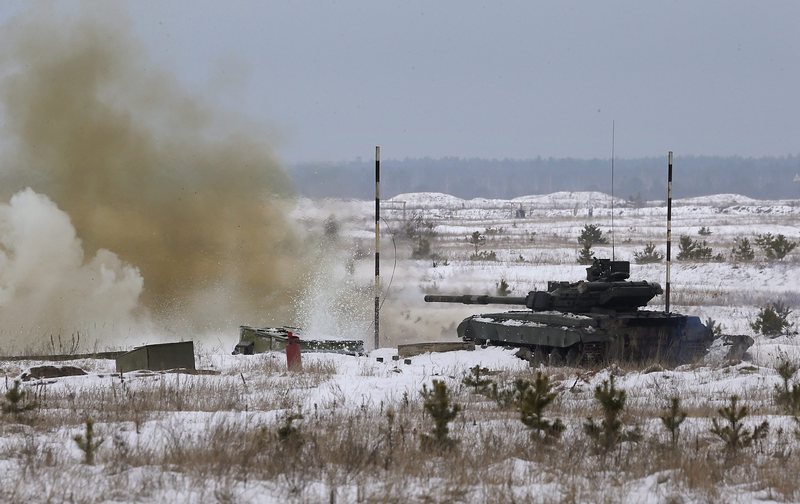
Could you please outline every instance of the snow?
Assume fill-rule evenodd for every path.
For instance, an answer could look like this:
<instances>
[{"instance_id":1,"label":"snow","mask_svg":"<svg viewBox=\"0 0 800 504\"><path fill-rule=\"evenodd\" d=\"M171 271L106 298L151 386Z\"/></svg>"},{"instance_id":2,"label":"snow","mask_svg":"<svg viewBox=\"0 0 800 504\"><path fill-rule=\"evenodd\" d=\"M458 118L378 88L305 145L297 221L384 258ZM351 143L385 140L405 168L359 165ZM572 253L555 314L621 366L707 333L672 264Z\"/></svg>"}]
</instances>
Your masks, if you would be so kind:
<instances>
[{"instance_id":1,"label":"snow","mask_svg":"<svg viewBox=\"0 0 800 504\"><path fill-rule=\"evenodd\" d=\"M43 468L39 484L25 476L21 432L32 432L28 426L0 423L0 471L21 489L14 497L34 501L67 500L66 495L87 496L84 480L103 489L106 502L153 501L170 502L231 501L254 502L287 502L285 480L215 479L213 474L197 479L180 468L142 465L119 470L106 463L121 445L151 449L191 440L218 425L239 425L248 430L279 425L289 412L300 412L309 420L318 411L335 411L353 415L401 407L405 401L419 402L422 388L439 379L471 401L461 382L472 367L481 366L500 374L531 373L527 362L514 357L515 350L496 347L420 355L395 361L397 344L413 341L455 341L455 325L463 318L481 312L474 306L422 303L423 293L493 293L501 277L509 283L514 297L545 289L548 281L585 279L585 267L576 263L578 232L591 222L610 235L610 196L599 192L567 192L502 200L464 200L440 193L398 194L385 217L394 230L414 211L434 223L437 234L434 246L448 261L410 260L404 245L382 251L383 261L397 262L397 275L383 284L382 347L362 356L316 353L303 355L304 373L287 373L284 354L230 355L237 334L215 334L198 350L197 367L218 371L218 375L146 374L114 375L114 361L86 359L58 363L84 368L90 375L26 383L25 388L62 405L53 412L72 419L38 434L40 454L50 450L72 463L56 471ZM732 262L727 258L734 238L768 232L800 239L800 200L762 201L730 194L675 200L673 237L688 234L696 239L699 226L708 226L713 234L702 238L727 257L722 263L672 263L672 310L720 322L725 333L753 335L755 342L741 363L724 362L725 347L713 346L704 362L651 372L630 365L590 371L570 368L546 368L559 392L558 407L565 414L566 436L581 437L581 423L593 410L592 390L611 376L627 391L629 407L635 411L649 410L677 395L692 413L686 430L702 440L716 411L735 393L756 414L747 420L764 420L790 434L794 428L791 418L779 414L771 401L773 388L782 383L774 367L784 359L800 362L800 339L788 335L770 339L755 334L749 322L766 303L780 299L794 310L791 320L797 325L797 309L800 304L800 263L797 250L781 261ZM686 485L675 469L628 477L612 474L600 466L592 478L572 473L567 484L536 461L513 456L487 467L485 478L505 478L502 492L477 480L468 485L471 498L487 502L507 500L529 501L704 502L710 497ZM113 411L105 411L96 429L107 440L100 450L98 467L80 466L81 453L71 438L83 432L78 413L93 411L89 401L113 402L107 394L126 394L132 402L155 391L163 391L164 399L185 405L183 410L165 406L141 413L141 418L116 421ZM632 261L633 253L652 240L663 253L665 208L662 202L649 202L640 209L615 200L615 245L596 245L596 255ZM312 230L333 214L342 223L343 233L352 241L371 239L371 201L300 200L291 215ZM369 343L370 320L339 319L321 307L335 306L335 295L344 283L344 273L322 279L307 304L317 335L331 338L360 336ZM470 405L471 422L464 421L455 434L466 444L483 429L520 434L519 421L478 415L480 406ZM718 483L714 499L726 502L773 501L769 491L728 481ZM470 261L473 248L465 239L475 230L487 235L484 250L495 250L499 261ZM447 486L437 477L405 480L419 501ZM665 283L664 263L631 266L631 279ZM7 383L41 361L0 361ZM328 501L329 481L311 481L305 491L306 501ZM364 486L353 481L337 486L339 502L355 502ZM372 282L370 266L358 261L351 282L357 287ZM656 417L640 420L644 432L655 438L662 428ZM136 486L153 486L149 494L130 497ZM513 219L512 211L521 206L528 211L525 219ZM649 310L663 310L663 296L650 303ZM765 449L778 450L781 441L775 438ZM505 324L539 325L511 320Z\"/></svg>"}]
</instances>

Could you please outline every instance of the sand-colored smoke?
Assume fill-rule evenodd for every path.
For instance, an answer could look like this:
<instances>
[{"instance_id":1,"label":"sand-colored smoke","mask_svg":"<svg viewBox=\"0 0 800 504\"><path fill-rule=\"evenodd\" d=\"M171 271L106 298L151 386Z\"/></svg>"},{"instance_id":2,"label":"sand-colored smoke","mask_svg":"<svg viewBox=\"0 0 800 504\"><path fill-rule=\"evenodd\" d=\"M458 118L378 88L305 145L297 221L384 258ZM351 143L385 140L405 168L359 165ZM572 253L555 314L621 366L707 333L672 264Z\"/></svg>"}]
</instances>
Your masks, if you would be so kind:
<instances>
[{"instance_id":1,"label":"sand-colored smoke","mask_svg":"<svg viewBox=\"0 0 800 504\"><path fill-rule=\"evenodd\" d=\"M280 168L264 136L214 112L199 99L181 91L175 80L148 62L134 41L122 17L85 13L74 18L49 14L49 10L35 7L2 28L0 58L2 103L4 200L27 185L48 196L70 216L88 258L102 248L115 252L123 262L140 269L144 281L142 303L159 319L182 319L196 325L226 326L233 321L252 322L290 301L287 291L297 289L295 239L285 218L284 198L291 192L288 178Z\"/></svg>"}]
</instances>

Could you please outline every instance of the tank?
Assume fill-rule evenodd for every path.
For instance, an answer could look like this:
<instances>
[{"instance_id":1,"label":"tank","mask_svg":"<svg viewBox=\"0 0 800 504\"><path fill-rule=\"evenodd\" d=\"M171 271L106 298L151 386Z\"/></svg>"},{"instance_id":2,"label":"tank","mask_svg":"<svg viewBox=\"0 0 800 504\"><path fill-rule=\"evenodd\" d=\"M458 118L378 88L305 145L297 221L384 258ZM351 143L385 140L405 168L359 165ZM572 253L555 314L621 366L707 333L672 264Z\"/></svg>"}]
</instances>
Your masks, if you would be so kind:
<instances>
[{"instance_id":1,"label":"tank","mask_svg":"<svg viewBox=\"0 0 800 504\"><path fill-rule=\"evenodd\" d=\"M535 363L541 361L576 365L611 360L638 361L654 361L675 364L687 363L703 356L714 339L713 331L697 317L642 309L656 296L663 294L659 283L643 281L630 281L630 262L596 259L587 269L586 280L575 282L549 281L546 291L532 291L523 297L512 297L480 295L426 295L425 302L525 306L524 310L474 315L462 320L457 329L458 336L464 340L478 343L522 347L521 355Z\"/></svg>"}]
</instances>

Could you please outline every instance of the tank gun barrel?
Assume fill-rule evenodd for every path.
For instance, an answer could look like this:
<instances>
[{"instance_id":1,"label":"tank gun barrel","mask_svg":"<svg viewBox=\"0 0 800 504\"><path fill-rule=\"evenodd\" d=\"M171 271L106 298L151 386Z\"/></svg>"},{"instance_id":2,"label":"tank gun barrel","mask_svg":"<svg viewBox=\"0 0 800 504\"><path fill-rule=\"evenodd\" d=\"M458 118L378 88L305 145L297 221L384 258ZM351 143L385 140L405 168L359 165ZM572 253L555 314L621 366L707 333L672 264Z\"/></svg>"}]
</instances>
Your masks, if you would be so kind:
<instances>
[{"instance_id":1,"label":"tank gun barrel","mask_svg":"<svg viewBox=\"0 0 800 504\"><path fill-rule=\"evenodd\" d=\"M424 302L462 303L460 304L480 304L484 305L493 304L520 305L526 305L526 297L488 296L490 295L425 295Z\"/></svg>"}]
</instances>

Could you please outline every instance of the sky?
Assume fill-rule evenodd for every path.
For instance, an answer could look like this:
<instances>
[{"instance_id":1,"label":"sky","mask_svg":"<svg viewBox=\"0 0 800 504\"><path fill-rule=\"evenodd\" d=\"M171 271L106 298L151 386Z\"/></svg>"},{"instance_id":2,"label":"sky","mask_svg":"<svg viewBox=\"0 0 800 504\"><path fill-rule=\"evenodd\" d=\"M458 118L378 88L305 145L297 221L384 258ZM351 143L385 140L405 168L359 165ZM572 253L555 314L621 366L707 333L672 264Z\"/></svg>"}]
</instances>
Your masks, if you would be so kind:
<instances>
[{"instance_id":1,"label":"sky","mask_svg":"<svg viewBox=\"0 0 800 504\"><path fill-rule=\"evenodd\" d=\"M533 158L538 157L609 158L614 123L616 157L662 156L670 149L681 155L779 156L800 153L800 1L630 1L574 2L440 0L372 1L209 0L139 1L119 4L139 44L153 66L167 70L192 93L232 114L241 114L262 127L283 164L370 159L379 144L384 158L429 157ZM25 1L9 0L0 7L0 23L25 7Z\"/></svg>"}]
</instances>

